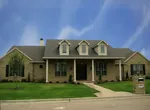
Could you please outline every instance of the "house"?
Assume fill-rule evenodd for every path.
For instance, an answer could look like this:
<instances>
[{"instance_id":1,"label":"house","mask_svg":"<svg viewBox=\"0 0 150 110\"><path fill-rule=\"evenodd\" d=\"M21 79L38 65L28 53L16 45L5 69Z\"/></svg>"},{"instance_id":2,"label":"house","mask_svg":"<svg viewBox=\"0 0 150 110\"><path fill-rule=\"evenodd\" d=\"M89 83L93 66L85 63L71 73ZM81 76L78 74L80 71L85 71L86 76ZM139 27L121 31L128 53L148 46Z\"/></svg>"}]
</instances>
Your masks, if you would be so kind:
<instances>
[{"instance_id":1,"label":"house","mask_svg":"<svg viewBox=\"0 0 150 110\"><path fill-rule=\"evenodd\" d=\"M8 63L10 58L12 54L16 53L23 56L24 60L24 67L21 73L18 74L19 79L27 79L30 75L30 79L37 81L42 79L46 82L57 82L57 81L61 82L68 81L70 75L74 76L73 77L73 81L98 81L98 74L102 75L102 81L120 80L121 81L127 76L131 77L132 75L140 73L146 75L150 75L150 65L148 59L144 57L141 53L133 51L128 48L114 48L106 42L102 40L47 40L44 46L44 40L40 39L40 46L12 46L6 54L0 60L0 77L3 79L13 80L14 75L11 70Z\"/></svg>"}]
</instances>

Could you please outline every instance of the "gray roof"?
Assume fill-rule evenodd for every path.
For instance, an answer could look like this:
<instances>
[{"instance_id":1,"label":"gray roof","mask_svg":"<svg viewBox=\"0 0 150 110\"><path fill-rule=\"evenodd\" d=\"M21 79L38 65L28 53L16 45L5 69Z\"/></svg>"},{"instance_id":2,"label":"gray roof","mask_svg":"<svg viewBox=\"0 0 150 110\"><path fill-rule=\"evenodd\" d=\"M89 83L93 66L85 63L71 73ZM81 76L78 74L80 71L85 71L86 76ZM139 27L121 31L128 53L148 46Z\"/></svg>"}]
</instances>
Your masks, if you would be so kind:
<instances>
[{"instance_id":1,"label":"gray roof","mask_svg":"<svg viewBox=\"0 0 150 110\"><path fill-rule=\"evenodd\" d=\"M8 52L14 48L16 47L17 48L29 57L34 61L43 61L44 52L45 48L45 46L12 46L10 50Z\"/></svg>"},{"instance_id":2,"label":"gray roof","mask_svg":"<svg viewBox=\"0 0 150 110\"><path fill-rule=\"evenodd\" d=\"M82 40L67 40L69 41L71 45L70 46L69 55L64 55L66 56L59 55L59 51L58 46L59 48L59 42L62 40L47 40L44 54L44 57L67 57L65 58L70 57L79 57L77 58L83 57L83 56L78 54L76 47L78 46L78 43ZM109 44L108 47L108 51L107 56L102 56L96 55L98 54L94 51L93 47L101 40L85 40L90 43L89 50L89 55L85 56L85 54L84 57L124 57L128 56L128 55L133 53L133 51L127 48L112 48Z\"/></svg>"},{"instance_id":3,"label":"gray roof","mask_svg":"<svg viewBox=\"0 0 150 110\"><path fill-rule=\"evenodd\" d=\"M98 54L94 51L93 46L94 46L101 40L85 40L90 43L89 48L89 55L83 56L84 55L79 55L76 48L78 45L78 43L82 40L68 40L70 43L71 44L69 50L70 48L69 53L69 55L59 55L59 51L58 46L59 48L59 42L62 40L47 40L46 42L46 46L12 46L10 50L8 52L14 48L16 47L17 48L32 59L34 60L32 61L43 61L43 57L66 57L64 58L72 57L76 57L78 58L83 57L87 58L88 57L100 57L98 58L105 57L124 57L126 58L133 54L134 52L128 48L114 48L109 45L108 46L108 51L107 56L102 56L96 55Z\"/></svg>"}]
</instances>

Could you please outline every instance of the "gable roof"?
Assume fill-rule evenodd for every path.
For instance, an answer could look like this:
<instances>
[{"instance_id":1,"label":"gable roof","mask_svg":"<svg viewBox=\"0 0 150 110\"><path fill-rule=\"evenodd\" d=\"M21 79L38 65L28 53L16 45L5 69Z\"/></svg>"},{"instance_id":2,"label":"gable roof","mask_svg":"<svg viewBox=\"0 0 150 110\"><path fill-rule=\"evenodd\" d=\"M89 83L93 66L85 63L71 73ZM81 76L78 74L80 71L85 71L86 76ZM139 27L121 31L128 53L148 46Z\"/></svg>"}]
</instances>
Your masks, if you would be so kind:
<instances>
[{"instance_id":1,"label":"gable roof","mask_svg":"<svg viewBox=\"0 0 150 110\"><path fill-rule=\"evenodd\" d=\"M59 45L63 43L64 42L65 42L69 45L70 45L70 41L69 43L68 40L61 40L59 43Z\"/></svg>"},{"instance_id":2,"label":"gable roof","mask_svg":"<svg viewBox=\"0 0 150 110\"><path fill-rule=\"evenodd\" d=\"M19 50L25 55L32 59L34 61L43 61L43 58L42 58L44 55L45 46L12 46L7 53L8 53L14 49L15 49L15 48Z\"/></svg>"},{"instance_id":3,"label":"gable roof","mask_svg":"<svg viewBox=\"0 0 150 110\"><path fill-rule=\"evenodd\" d=\"M106 44L108 47L108 45L105 41L101 40L98 42L98 43L93 46L93 48L97 47L98 46L102 43Z\"/></svg>"},{"instance_id":4,"label":"gable roof","mask_svg":"<svg viewBox=\"0 0 150 110\"><path fill-rule=\"evenodd\" d=\"M133 53L123 61L126 62L131 59L134 55L138 54L148 61L149 61L147 58L140 53L136 51Z\"/></svg>"},{"instance_id":5,"label":"gable roof","mask_svg":"<svg viewBox=\"0 0 150 110\"><path fill-rule=\"evenodd\" d=\"M82 45L80 44L84 42L88 45L90 45L90 44L87 40L83 40L79 42L78 45Z\"/></svg>"},{"instance_id":6,"label":"gable roof","mask_svg":"<svg viewBox=\"0 0 150 110\"><path fill-rule=\"evenodd\" d=\"M82 41L80 40L68 40L71 44L69 50L69 55L64 56L59 54L59 51L57 47L58 47L58 43L62 40L47 40L45 49L44 53L44 57L42 58L63 58L61 57L67 58L71 57L72 58L84 58L82 57L86 58L90 57L94 58L98 57L96 58L120 58L118 57L123 58L125 58L128 54L133 52L133 51L127 48L112 48L109 44L107 48L108 51L107 56L98 56L97 54L92 47L96 44L99 43L99 40L85 40L90 44L88 50L89 48L89 55L83 56L78 54L77 49L76 51L76 47L80 44L78 43Z\"/></svg>"}]
</instances>

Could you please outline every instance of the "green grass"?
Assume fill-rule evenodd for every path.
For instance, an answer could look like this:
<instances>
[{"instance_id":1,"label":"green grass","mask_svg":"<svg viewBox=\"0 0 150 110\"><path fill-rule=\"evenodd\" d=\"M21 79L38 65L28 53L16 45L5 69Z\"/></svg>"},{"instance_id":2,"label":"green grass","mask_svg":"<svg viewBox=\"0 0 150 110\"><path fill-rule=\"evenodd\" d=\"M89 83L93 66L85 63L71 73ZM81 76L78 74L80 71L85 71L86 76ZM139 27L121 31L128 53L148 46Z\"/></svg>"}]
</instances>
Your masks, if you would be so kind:
<instances>
[{"instance_id":1,"label":"green grass","mask_svg":"<svg viewBox=\"0 0 150 110\"><path fill-rule=\"evenodd\" d=\"M98 92L97 91L86 86L81 84L80 85L70 84L51 84L33 83L18 83L19 90L14 90L15 86L15 83L0 83L0 100L10 100L27 99L40 99L57 98L69 98L86 97L95 97L94 93Z\"/></svg>"},{"instance_id":2,"label":"green grass","mask_svg":"<svg viewBox=\"0 0 150 110\"><path fill-rule=\"evenodd\" d=\"M130 81L125 81L121 82L110 82L99 84L100 86L110 89L114 91L120 91L133 92L133 83ZM150 80L146 80L146 93L149 94L150 94Z\"/></svg>"}]
</instances>

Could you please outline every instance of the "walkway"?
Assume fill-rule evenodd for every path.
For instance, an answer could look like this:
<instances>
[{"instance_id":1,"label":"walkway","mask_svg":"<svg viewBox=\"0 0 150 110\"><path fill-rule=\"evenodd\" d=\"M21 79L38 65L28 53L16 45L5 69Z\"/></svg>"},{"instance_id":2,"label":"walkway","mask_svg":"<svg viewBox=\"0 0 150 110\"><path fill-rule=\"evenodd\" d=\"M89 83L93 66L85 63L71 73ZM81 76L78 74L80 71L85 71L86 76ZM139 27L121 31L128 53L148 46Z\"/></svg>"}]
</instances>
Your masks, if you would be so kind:
<instances>
[{"instance_id":1,"label":"walkway","mask_svg":"<svg viewBox=\"0 0 150 110\"><path fill-rule=\"evenodd\" d=\"M109 89L107 89L103 87L96 85L93 83L82 83L85 84L87 86L92 88L100 92L94 94L98 97L111 97L124 96L134 96L136 95L128 92L116 92Z\"/></svg>"}]
</instances>

